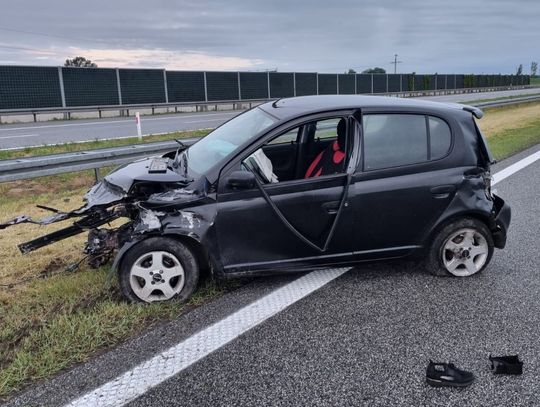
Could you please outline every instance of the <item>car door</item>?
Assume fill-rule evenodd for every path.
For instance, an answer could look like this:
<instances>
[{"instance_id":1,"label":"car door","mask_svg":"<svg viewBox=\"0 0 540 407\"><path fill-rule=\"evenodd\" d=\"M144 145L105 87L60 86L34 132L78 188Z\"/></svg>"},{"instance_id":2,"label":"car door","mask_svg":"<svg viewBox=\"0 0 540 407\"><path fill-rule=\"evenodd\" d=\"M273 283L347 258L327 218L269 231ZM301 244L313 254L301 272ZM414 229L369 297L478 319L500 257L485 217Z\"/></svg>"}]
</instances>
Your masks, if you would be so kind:
<instances>
[{"instance_id":1,"label":"car door","mask_svg":"<svg viewBox=\"0 0 540 407\"><path fill-rule=\"evenodd\" d=\"M442 118L419 113L373 112L362 114L362 162L353 178L349 194L349 201L354 210L355 240L357 244L355 254L357 259L371 259L404 255L423 244L426 234L448 206L463 178L463 170L445 162L451 149L453 137L450 125Z\"/></svg>"},{"instance_id":2,"label":"car door","mask_svg":"<svg viewBox=\"0 0 540 407\"><path fill-rule=\"evenodd\" d=\"M225 273L268 272L286 269L300 270L319 265L348 261L352 258L353 238L352 213L349 206L343 199L352 171L352 154L347 166L342 173L306 179L299 179L267 184L246 189L235 189L227 184L227 179L231 173L240 169L242 161L259 148L263 147L264 143L258 143L250 148L233 163L220 174L217 199L216 230L222 265ZM330 233L332 235L327 248L321 251ZM270 139L275 135L271 135L264 140Z\"/></svg>"}]
</instances>

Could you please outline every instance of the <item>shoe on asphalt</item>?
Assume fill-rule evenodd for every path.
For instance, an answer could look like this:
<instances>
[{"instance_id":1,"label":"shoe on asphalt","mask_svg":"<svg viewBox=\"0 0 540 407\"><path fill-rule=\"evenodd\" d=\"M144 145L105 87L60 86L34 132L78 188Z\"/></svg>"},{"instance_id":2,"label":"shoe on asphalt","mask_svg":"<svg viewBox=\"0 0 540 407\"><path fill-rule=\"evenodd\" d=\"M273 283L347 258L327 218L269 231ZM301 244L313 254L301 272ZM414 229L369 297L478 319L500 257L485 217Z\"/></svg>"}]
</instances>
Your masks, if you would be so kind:
<instances>
[{"instance_id":1,"label":"shoe on asphalt","mask_svg":"<svg viewBox=\"0 0 540 407\"><path fill-rule=\"evenodd\" d=\"M429 385L436 387L465 387L471 384L474 380L474 375L470 372L459 369L452 363L437 363L430 360L426 372L426 380Z\"/></svg>"},{"instance_id":2,"label":"shoe on asphalt","mask_svg":"<svg viewBox=\"0 0 540 407\"><path fill-rule=\"evenodd\" d=\"M517 355L502 356L498 357L492 357L490 354L489 359L491 363L491 369L493 373L498 374L521 375L523 367L523 362L519 360L519 356Z\"/></svg>"}]
</instances>

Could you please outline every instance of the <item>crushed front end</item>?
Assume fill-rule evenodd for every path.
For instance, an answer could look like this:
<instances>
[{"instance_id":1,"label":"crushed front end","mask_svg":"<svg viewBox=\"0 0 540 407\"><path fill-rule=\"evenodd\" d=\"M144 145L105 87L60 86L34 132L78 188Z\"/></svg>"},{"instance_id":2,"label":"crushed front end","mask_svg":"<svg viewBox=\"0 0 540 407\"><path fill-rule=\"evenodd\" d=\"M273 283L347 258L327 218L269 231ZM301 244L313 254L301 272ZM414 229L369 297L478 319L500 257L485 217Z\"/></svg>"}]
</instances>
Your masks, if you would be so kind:
<instances>
[{"instance_id":1,"label":"crushed front end","mask_svg":"<svg viewBox=\"0 0 540 407\"><path fill-rule=\"evenodd\" d=\"M62 212L46 206L38 205L41 209L52 211L52 215L39 219L34 219L25 215L19 216L0 225L0 230L19 224L26 223L46 225L74 218L73 224L67 227L18 245L21 252L25 254L48 245L84 232L88 232L88 238L84 250L90 266L96 268L108 262L117 250L127 243L138 239L148 233L158 233L163 229L162 220L169 216L179 216L188 229L194 229L197 215L183 209L206 197L207 183L205 179L193 180L176 163L176 159L165 156L140 160L123 166L112 172L90 189L83 199L85 203L82 207L68 212ZM121 218L127 221L113 228L110 223ZM100 228L105 225L109 227Z\"/></svg>"}]
</instances>

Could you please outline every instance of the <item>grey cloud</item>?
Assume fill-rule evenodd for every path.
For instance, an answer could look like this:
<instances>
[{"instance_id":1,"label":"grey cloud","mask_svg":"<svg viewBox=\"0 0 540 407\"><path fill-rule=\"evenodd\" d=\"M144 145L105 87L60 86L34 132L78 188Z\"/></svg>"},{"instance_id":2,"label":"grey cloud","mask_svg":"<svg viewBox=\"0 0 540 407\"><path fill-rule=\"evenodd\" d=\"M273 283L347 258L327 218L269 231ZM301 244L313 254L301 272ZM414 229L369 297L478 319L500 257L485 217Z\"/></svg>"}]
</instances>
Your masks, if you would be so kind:
<instances>
[{"instance_id":1,"label":"grey cloud","mask_svg":"<svg viewBox=\"0 0 540 407\"><path fill-rule=\"evenodd\" d=\"M540 60L540 30L539 25L540 3L534 0L508 1L504 0L404 1L395 0L339 1L260 1L238 0L234 1L198 0L141 2L133 0L95 0L91 2L22 0L5 8L0 16L0 27L45 33L51 37L0 30L0 63L17 62L28 64L61 64L65 56L45 56L40 60L22 50L1 48L6 45L44 50L65 49L70 46L81 48L116 48L149 50L158 49L174 52L195 52L220 57L230 57L264 61L252 69L277 68L281 70L328 71L343 71L350 67L360 70L375 65L391 69L390 61L396 52L404 62L398 68L405 72L513 72L517 64L522 63L527 68L531 60ZM152 66L157 61L141 61L141 65Z\"/></svg>"}]
</instances>

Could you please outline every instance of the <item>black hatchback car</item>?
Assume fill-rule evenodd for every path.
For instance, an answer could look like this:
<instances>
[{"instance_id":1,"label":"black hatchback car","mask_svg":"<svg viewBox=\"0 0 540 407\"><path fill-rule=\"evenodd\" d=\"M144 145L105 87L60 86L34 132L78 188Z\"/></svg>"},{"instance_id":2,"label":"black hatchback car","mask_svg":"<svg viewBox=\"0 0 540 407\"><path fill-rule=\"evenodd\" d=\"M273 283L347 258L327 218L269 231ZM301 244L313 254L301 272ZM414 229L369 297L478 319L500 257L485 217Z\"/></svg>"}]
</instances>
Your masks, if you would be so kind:
<instances>
[{"instance_id":1,"label":"black hatchback car","mask_svg":"<svg viewBox=\"0 0 540 407\"><path fill-rule=\"evenodd\" d=\"M116 169L93 187L85 197L86 205L72 212L58 213L38 221L20 217L0 227L23 222L49 223L73 217L81 218L68 228L20 245L23 253L88 229L89 237L85 250L92 265L99 266L115 255L113 267L118 273L121 290L132 301L153 301L188 298L196 288L200 271L207 269L220 278L291 272L420 254L425 260L426 268L437 276L470 276L482 271L489 263L495 247L504 248L510 220L510 207L491 191L490 165L494 162L487 145L475 122L483 112L470 106L374 96L307 96L268 102L237 116L188 148L184 146L162 157L140 160ZM119 217L129 218L127 222L115 229L98 228Z\"/></svg>"}]
</instances>

